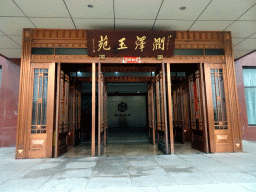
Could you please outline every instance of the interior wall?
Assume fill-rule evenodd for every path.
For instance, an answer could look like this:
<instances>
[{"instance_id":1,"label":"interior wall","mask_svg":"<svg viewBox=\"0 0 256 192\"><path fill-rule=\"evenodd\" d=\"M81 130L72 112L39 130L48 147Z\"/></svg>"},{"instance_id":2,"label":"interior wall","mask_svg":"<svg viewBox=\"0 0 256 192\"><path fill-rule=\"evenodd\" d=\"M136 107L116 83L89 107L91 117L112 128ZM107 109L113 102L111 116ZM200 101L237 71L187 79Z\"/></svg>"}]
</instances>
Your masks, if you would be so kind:
<instances>
[{"instance_id":1,"label":"interior wall","mask_svg":"<svg viewBox=\"0 0 256 192\"><path fill-rule=\"evenodd\" d=\"M0 56L0 64L2 67L1 83L0 90L0 147L8 147L15 146L16 140L17 121L18 107L19 87L20 73L20 60L18 60L19 62L13 62L4 58Z\"/></svg>"},{"instance_id":2,"label":"interior wall","mask_svg":"<svg viewBox=\"0 0 256 192\"><path fill-rule=\"evenodd\" d=\"M108 113L108 127L119 128L119 127L136 128L143 128L147 126L146 117L147 119L146 110L146 96L109 96L108 99L108 109L107 107ZM122 112L118 110L118 105L122 102L127 105L127 110L123 112Z\"/></svg>"}]
</instances>

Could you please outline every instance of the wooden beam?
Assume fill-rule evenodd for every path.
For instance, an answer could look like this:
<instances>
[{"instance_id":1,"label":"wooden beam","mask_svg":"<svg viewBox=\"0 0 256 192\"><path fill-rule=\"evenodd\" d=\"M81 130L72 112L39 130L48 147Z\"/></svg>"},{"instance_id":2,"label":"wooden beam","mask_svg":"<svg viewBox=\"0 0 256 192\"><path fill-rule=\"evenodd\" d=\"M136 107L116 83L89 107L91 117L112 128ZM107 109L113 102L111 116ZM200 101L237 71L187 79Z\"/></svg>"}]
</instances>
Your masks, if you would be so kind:
<instances>
[{"instance_id":1,"label":"wooden beam","mask_svg":"<svg viewBox=\"0 0 256 192\"><path fill-rule=\"evenodd\" d=\"M170 63L167 63L167 81L168 97L168 105L169 121L170 138L170 144L171 150L170 148L171 154L174 154L174 142L173 129L173 125L172 108L172 97L171 92L172 94L171 85L171 78L170 67Z\"/></svg>"},{"instance_id":2,"label":"wooden beam","mask_svg":"<svg viewBox=\"0 0 256 192\"><path fill-rule=\"evenodd\" d=\"M101 62L103 64L108 64L106 63L112 64L114 63L122 65L127 65L126 63L122 63L124 58L120 57L106 57L106 58L103 63L99 58L92 57L85 55L32 55L31 57L31 61L34 62L51 62L72 63L79 63L83 64L88 63L97 63ZM221 64L225 62L225 58L224 55L218 55L210 56L212 55L202 56L195 56L191 55L193 56L182 56L164 57L163 60L159 60L158 61L156 57L145 57L141 58L141 63L139 63L139 65L158 64L160 65L163 61L165 63L186 64L193 64L203 62Z\"/></svg>"},{"instance_id":3,"label":"wooden beam","mask_svg":"<svg viewBox=\"0 0 256 192\"><path fill-rule=\"evenodd\" d=\"M95 98L96 96L96 79L95 81L96 75L96 63L92 63L92 135L91 139L92 137L91 150L91 156L94 157L95 155L95 118L96 102Z\"/></svg>"}]
</instances>

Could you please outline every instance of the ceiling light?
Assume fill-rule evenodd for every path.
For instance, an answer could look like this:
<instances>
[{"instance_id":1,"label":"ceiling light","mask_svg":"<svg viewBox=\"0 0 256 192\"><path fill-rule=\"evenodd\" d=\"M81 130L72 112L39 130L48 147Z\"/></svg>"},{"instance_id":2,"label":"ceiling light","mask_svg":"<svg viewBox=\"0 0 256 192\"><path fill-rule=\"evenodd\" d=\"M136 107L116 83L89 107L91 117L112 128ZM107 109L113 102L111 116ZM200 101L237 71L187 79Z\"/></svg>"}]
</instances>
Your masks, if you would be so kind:
<instances>
[{"instance_id":1,"label":"ceiling light","mask_svg":"<svg viewBox=\"0 0 256 192\"><path fill-rule=\"evenodd\" d=\"M181 9L179 10L185 10L187 8L184 6L179 8Z\"/></svg>"},{"instance_id":2,"label":"ceiling light","mask_svg":"<svg viewBox=\"0 0 256 192\"><path fill-rule=\"evenodd\" d=\"M88 8L93 8L93 5L88 5Z\"/></svg>"}]
</instances>

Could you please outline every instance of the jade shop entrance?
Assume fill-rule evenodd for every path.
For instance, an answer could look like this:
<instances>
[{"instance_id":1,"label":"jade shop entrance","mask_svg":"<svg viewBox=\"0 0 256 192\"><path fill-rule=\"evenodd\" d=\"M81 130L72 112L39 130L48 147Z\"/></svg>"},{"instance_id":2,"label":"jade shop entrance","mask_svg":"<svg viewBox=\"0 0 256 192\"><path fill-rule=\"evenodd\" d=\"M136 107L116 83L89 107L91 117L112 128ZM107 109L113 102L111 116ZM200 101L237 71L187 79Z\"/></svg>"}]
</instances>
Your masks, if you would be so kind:
<instances>
[{"instance_id":1,"label":"jade shop entrance","mask_svg":"<svg viewBox=\"0 0 256 192\"><path fill-rule=\"evenodd\" d=\"M229 134L225 102L224 65L196 64L108 64L101 63L90 64L53 63L48 65L34 64L34 72L33 76L34 82L34 100L42 92L42 102L33 103L33 108L32 122L41 118L41 122L54 118L53 132L47 132L47 138L52 133L52 151L47 156L57 157L70 152L81 151L80 155L85 156L115 155L111 149L116 145L125 147L129 142L133 147L143 148L142 144L148 143L146 149L154 154L179 154L221 151L231 151L230 145L218 143L211 139L213 134ZM49 78L55 74L55 94L49 95L54 101L54 117L47 116L51 106L45 103L52 99L44 100L48 85L48 95L51 90L46 78L46 74ZM38 129L34 129L32 124L30 138L39 138ZM35 153L31 152L30 158L43 157L46 153ZM40 80L40 70L43 75L43 81Z\"/></svg>"}]
</instances>

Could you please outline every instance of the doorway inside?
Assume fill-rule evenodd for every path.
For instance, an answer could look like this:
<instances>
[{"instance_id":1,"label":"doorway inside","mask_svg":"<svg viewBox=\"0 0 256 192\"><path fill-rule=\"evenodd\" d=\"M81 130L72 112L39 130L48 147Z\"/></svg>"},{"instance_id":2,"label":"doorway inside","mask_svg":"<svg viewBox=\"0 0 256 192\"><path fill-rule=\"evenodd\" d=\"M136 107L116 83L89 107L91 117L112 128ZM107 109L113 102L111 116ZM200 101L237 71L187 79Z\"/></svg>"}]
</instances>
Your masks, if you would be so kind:
<instances>
[{"instance_id":1,"label":"doorway inside","mask_svg":"<svg viewBox=\"0 0 256 192\"><path fill-rule=\"evenodd\" d=\"M55 114L59 114L58 125L59 130L55 129L56 141L55 150L56 156L65 155L66 157L91 156L93 150L95 150L95 154L108 156L169 154L173 144L175 154L183 154L207 152L207 137L203 126L204 114L203 115L202 93L200 64L170 64L170 82L168 82L167 68L160 64L131 64L127 65L123 64L101 64L96 67L95 86L95 97L92 96L93 89L92 64L79 64L61 63L60 70L59 81L57 73L56 84L59 85L59 104L56 103L56 108L60 108ZM171 97L168 97L168 83L170 83L171 89ZM93 125L93 112L95 115L95 130L92 129ZM95 102L95 107L93 110L93 102ZM58 91L58 86L56 86L56 91ZM173 134L173 139L171 136L171 131ZM171 106L171 110L167 109Z\"/></svg>"}]
</instances>

